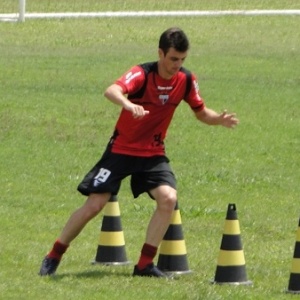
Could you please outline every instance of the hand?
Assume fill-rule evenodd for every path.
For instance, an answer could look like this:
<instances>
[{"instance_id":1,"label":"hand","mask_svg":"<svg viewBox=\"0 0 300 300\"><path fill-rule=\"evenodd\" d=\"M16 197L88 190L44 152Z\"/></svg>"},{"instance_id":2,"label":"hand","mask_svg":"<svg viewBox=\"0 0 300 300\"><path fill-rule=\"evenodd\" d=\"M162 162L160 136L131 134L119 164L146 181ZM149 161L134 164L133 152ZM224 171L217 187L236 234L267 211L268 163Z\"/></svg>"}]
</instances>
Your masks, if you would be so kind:
<instances>
[{"instance_id":1,"label":"hand","mask_svg":"<svg viewBox=\"0 0 300 300\"><path fill-rule=\"evenodd\" d=\"M225 127L229 128L233 128L237 125L239 124L239 120L236 118L236 114L234 113L230 114L229 115L225 109L219 116L220 120L220 124Z\"/></svg>"},{"instance_id":2,"label":"hand","mask_svg":"<svg viewBox=\"0 0 300 300\"><path fill-rule=\"evenodd\" d=\"M128 107L124 109L127 109L129 112L130 110L134 119L142 119L144 116L149 114L149 112L148 110L144 110L143 106L133 104L132 102L131 105Z\"/></svg>"}]
</instances>

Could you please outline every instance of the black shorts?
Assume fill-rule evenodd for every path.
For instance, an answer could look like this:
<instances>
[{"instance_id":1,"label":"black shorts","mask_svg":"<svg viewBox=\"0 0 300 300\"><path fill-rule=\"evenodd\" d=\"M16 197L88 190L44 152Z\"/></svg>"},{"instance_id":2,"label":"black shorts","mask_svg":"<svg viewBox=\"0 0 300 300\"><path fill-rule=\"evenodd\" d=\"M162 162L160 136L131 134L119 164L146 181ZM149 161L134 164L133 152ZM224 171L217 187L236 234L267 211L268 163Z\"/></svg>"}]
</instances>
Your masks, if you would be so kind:
<instances>
[{"instance_id":1,"label":"black shorts","mask_svg":"<svg viewBox=\"0 0 300 300\"><path fill-rule=\"evenodd\" d=\"M131 188L134 198L137 198L141 193L148 192L151 197L152 197L149 191L161 185L168 185L176 189L176 180L169 164L169 159L165 156L141 157L112 153L108 148L97 163L87 174L77 188L80 193L87 196L92 193L110 193L114 195L118 194L121 185L121 181L127 176L131 176Z\"/></svg>"}]
</instances>

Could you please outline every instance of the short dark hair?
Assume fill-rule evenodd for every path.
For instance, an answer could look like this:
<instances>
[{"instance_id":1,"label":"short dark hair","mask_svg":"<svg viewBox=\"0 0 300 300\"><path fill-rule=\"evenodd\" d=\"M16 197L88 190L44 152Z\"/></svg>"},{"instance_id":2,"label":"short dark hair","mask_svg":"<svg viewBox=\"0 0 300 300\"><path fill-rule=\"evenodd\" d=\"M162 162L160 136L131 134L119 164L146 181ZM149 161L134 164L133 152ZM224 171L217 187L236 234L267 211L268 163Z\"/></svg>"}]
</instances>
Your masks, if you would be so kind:
<instances>
[{"instance_id":1,"label":"short dark hair","mask_svg":"<svg viewBox=\"0 0 300 300\"><path fill-rule=\"evenodd\" d=\"M189 41L186 35L180 28L176 27L171 27L162 33L159 40L159 48L166 54L170 48L174 48L176 51L180 52L184 52L188 50L189 48Z\"/></svg>"}]
</instances>

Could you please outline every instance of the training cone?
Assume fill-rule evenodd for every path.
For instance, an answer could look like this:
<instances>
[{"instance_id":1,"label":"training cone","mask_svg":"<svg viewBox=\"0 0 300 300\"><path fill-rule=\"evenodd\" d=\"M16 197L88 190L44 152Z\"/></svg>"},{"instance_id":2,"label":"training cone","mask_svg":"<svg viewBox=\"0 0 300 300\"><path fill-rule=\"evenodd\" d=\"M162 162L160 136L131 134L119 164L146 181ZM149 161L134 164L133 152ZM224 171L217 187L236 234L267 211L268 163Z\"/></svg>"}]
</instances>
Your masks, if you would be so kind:
<instances>
[{"instance_id":1,"label":"training cone","mask_svg":"<svg viewBox=\"0 0 300 300\"><path fill-rule=\"evenodd\" d=\"M104 214L100 233L99 238L99 242L97 250L96 257L93 263L99 263L107 265L124 265L130 263L127 259L125 248L125 241L121 223L120 214L119 204L118 203L117 198L114 194L105 206L103 210Z\"/></svg>"},{"instance_id":2,"label":"training cone","mask_svg":"<svg viewBox=\"0 0 300 300\"><path fill-rule=\"evenodd\" d=\"M242 244L240 236L240 228L235 204L229 204L224 228L224 233L222 239L221 244L214 281L212 283L220 284L249 285L253 283L247 280L245 261Z\"/></svg>"},{"instance_id":3,"label":"training cone","mask_svg":"<svg viewBox=\"0 0 300 300\"><path fill-rule=\"evenodd\" d=\"M290 276L289 283L287 291L288 293L299 294L300 292L300 220L299 218L298 228L296 236L296 241L295 245L293 258L291 271Z\"/></svg>"},{"instance_id":4,"label":"training cone","mask_svg":"<svg viewBox=\"0 0 300 300\"><path fill-rule=\"evenodd\" d=\"M157 265L159 269L166 273L178 274L182 274L191 273L188 266L187 258L187 254L185 242L183 236L181 221L181 217L180 213L177 202L174 211L172 215L171 222L165 235L160 245L159 250L159 254L158 261Z\"/></svg>"}]
</instances>

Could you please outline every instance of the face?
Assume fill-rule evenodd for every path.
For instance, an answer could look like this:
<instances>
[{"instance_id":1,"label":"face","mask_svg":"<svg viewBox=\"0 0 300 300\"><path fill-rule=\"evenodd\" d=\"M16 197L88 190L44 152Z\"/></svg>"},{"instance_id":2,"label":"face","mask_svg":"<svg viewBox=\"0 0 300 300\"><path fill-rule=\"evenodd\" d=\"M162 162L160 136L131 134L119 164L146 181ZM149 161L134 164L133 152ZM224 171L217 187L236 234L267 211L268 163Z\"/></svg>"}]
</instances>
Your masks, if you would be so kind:
<instances>
[{"instance_id":1,"label":"face","mask_svg":"<svg viewBox=\"0 0 300 300\"><path fill-rule=\"evenodd\" d=\"M159 73L163 78L168 79L170 78L178 72L182 66L184 61L187 56L187 51L185 52L179 52L174 49L175 48L170 48L168 52L165 55L164 53L160 48L159 51Z\"/></svg>"}]
</instances>

